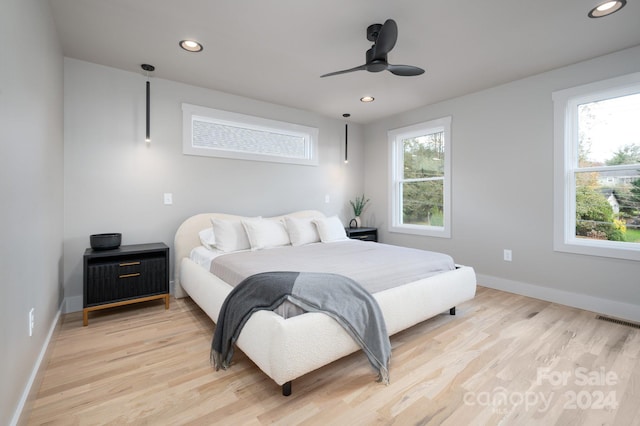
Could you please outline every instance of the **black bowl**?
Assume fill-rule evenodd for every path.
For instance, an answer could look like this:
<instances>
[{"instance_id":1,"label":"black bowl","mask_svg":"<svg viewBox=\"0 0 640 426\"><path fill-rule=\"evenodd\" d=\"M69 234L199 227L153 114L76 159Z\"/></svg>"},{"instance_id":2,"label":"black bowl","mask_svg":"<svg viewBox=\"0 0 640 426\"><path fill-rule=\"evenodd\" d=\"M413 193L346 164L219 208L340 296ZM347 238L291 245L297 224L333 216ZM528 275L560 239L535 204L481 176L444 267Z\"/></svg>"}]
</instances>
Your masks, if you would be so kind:
<instances>
[{"instance_id":1,"label":"black bowl","mask_svg":"<svg viewBox=\"0 0 640 426\"><path fill-rule=\"evenodd\" d=\"M94 234L90 235L90 244L92 249L97 250L105 250L114 249L118 248L121 244L121 233L105 233L103 234Z\"/></svg>"}]
</instances>

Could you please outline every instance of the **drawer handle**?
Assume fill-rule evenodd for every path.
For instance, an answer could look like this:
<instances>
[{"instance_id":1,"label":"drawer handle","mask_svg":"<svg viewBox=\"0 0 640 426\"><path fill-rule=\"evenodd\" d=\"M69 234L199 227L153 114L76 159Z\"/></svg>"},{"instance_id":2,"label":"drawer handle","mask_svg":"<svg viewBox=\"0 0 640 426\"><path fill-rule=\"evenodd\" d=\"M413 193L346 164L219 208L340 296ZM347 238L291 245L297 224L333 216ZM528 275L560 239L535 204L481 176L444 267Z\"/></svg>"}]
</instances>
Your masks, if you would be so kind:
<instances>
[{"instance_id":1,"label":"drawer handle","mask_svg":"<svg viewBox=\"0 0 640 426\"><path fill-rule=\"evenodd\" d=\"M142 263L139 261L133 261L135 262L121 263L118 265L121 267L130 266L139 265Z\"/></svg>"},{"instance_id":2,"label":"drawer handle","mask_svg":"<svg viewBox=\"0 0 640 426\"><path fill-rule=\"evenodd\" d=\"M140 273L131 273L129 274L125 274L119 275L120 280L121 279L124 278L135 277L140 276Z\"/></svg>"}]
</instances>

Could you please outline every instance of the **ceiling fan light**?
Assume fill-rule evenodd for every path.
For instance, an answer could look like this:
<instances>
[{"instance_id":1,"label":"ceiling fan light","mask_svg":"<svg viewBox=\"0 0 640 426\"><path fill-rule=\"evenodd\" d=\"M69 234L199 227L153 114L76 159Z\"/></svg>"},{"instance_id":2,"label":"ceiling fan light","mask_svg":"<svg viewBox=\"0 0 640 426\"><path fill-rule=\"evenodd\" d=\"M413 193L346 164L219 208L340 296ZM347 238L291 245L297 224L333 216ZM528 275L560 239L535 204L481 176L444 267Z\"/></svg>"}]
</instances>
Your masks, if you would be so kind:
<instances>
[{"instance_id":1,"label":"ceiling fan light","mask_svg":"<svg viewBox=\"0 0 640 426\"><path fill-rule=\"evenodd\" d=\"M360 101L366 103L372 102L376 99L374 97L370 96L365 96L361 98L360 97Z\"/></svg>"},{"instance_id":2,"label":"ceiling fan light","mask_svg":"<svg viewBox=\"0 0 640 426\"><path fill-rule=\"evenodd\" d=\"M589 18L597 18L607 16L612 14L616 12L622 8L626 5L626 0L609 0L599 4L590 10L588 14Z\"/></svg>"},{"instance_id":3,"label":"ceiling fan light","mask_svg":"<svg viewBox=\"0 0 640 426\"><path fill-rule=\"evenodd\" d=\"M203 50L203 46L198 42L194 40L181 40L179 43L180 47L185 50L191 52L199 52Z\"/></svg>"}]
</instances>

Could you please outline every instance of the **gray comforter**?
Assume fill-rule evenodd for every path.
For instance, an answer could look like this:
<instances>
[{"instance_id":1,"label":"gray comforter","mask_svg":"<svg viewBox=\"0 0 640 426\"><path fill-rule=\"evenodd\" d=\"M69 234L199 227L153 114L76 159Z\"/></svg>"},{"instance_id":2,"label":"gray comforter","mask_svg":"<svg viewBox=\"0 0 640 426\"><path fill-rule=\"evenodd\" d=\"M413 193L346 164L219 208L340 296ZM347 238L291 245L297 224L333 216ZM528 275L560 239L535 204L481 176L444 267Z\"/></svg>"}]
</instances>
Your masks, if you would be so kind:
<instances>
[{"instance_id":1,"label":"gray comforter","mask_svg":"<svg viewBox=\"0 0 640 426\"><path fill-rule=\"evenodd\" d=\"M237 285L226 298L221 308L212 342L211 359L216 369L225 369L229 367L233 354L233 347L239 336L243 326L253 313L259 310L272 310L286 300L309 312L322 312L332 317L347 331L363 350L372 365L378 372L378 380L388 385L389 379L388 367L391 351L390 343L383 316L375 299L357 283L349 278L334 274L306 272L267 272L250 276Z\"/></svg>"},{"instance_id":2,"label":"gray comforter","mask_svg":"<svg viewBox=\"0 0 640 426\"><path fill-rule=\"evenodd\" d=\"M245 278L258 273L275 271L322 272L338 274L351 278L372 294L394 287L455 269L455 264L452 258L446 254L378 243L353 240L339 241L341 242L308 244L301 246L285 246L263 250L234 252L216 257L211 263L210 271L230 285L235 286Z\"/></svg>"}]
</instances>

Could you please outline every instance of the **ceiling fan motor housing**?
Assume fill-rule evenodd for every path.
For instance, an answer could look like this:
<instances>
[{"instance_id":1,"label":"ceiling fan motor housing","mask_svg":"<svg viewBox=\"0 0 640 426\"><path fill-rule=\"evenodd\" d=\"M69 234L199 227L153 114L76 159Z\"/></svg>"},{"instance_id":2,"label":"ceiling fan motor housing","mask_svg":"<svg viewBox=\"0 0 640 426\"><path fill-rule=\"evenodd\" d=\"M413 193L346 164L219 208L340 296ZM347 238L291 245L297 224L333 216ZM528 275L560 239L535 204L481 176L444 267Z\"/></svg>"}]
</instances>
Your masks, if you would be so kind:
<instances>
[{"instance_id":1,"label":"ceiling fan motor housing","mask_svg":"<svg viewBox=\"0 0 640 426\"><path fill-rule=\"evenodd\" d=\"M367 27L367 32L366 34L367 40L371 41L375 43L377 39L381 29L383 25L381 24L373 24Z\"/></svg>"},{"instance_id":2,"label":"ceiling fan motor housing","mask_svg":"<svg viewBox=\"0 0 640 426\"><path fill-rule=\"evenodd\" d=\"M380 72L386 70L388 64L386 55L382 58L374 58L374 47L368 49L366 53L366 67L367 71L372 72Z\"/></svg>"}]
</instances>

